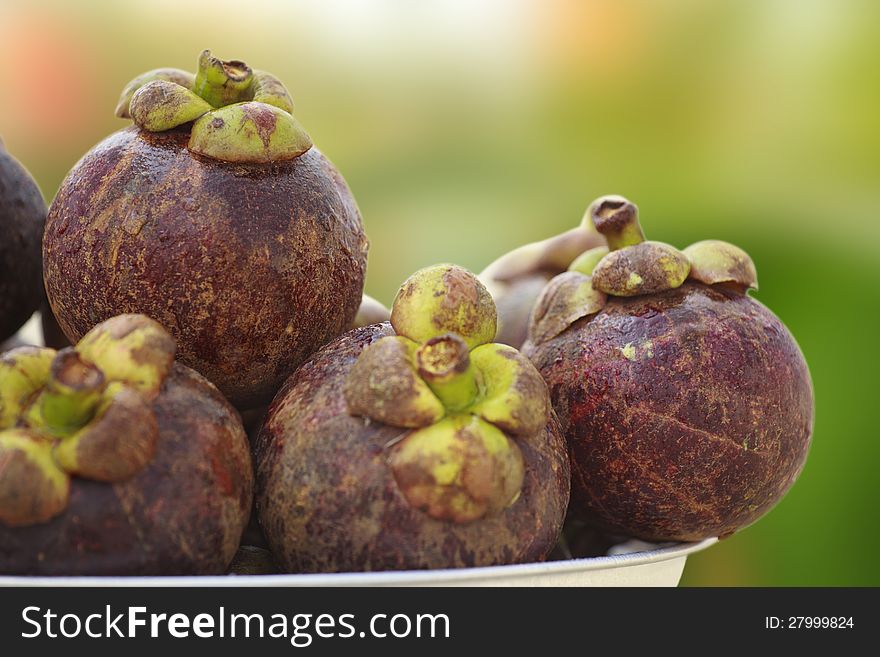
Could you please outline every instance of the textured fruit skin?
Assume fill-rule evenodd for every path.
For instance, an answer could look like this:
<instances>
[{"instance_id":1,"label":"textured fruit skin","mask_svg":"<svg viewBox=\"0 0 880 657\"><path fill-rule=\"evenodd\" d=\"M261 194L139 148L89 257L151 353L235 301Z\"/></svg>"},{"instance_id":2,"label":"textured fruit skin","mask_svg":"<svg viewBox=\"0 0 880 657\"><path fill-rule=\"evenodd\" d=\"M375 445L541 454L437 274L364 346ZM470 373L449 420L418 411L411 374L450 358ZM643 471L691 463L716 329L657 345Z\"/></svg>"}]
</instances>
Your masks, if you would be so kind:
<instances>
[{"instance_id":1,"label":"textured fruit skin","mask_svg":"<svg viewBox=\"0 0 880 657\"><path fill-rule=\"evenodd\" d=\"M51 575L123 575L222 574L234 557L251 509L253 474L248 443L236 411L209 382L192 370L176 363L153 405L159 424L158 446L153 460L130 480L112 485L73 477L68 509L49 522L27 527L10 528L0 523L0 572L8 574Z\"/></svg>"},{"instance_id":2,"label":"textured fruit skin","mask_svg":"<svg viewBox=\"0 0 880 657\"><path fill-rule=\"evenodd\" d=\"M42 285L40 248L47 209L39 188L33 179L17 160L7 153L0 142L0 342L12 336L18 329L39 307L43 294Z\"/></svg>"},{"instance_id":3,"label":"textured fruit skin","mask_svg":"<svg viewBox=\"0 0 880 657\"><path fill-rule=\"evenodd\" d=\"M554 417L540 435L517 440L526 464L525 482L519 499L498 515L463 524L435 520L411 506L402 495L387 463L387 445L409 431L348 415L341 385L361 351L371 342L394 333L387 322L353 330L320 350L289 379L273 401L256 446L257 506L263 528L278 565L287 572L342 572L477 566L542 560L554 546L563 522L569 494L570 472L564 443Z\"/></svg>"},{"instance_id":4,"label":"textured fruit skin","mask_svg":"<svg viewBox=\"0 0 880 657\"><path fill-rule=\"evenodd\" d=\"M178 343L178 359L207 377L240 409L267 403L286 378L312 352L348 328L361 302L368 245L357 206L343 178L315 147L294 160L263 165L231 164L194 155L187 149L187 130L152 134L129 127L112 135L89 152L69 173L50 209L44 245L44 272L50 304L65 334L73 343L98 322L121 313L143 313L164 324Z\"/></svg>"},{"instance_id":5,"label":"textured fruit skin","mask_svg":"<svg viewBox=\"0 0 880 657\"><path fill-rule=\"evenodd\" d=\"M623 299L610 297L603 311L577 321L558 336L538 346L527 342L523 350L544 376L570 448L572 460L572 511L605 530L650 540L693 540L729 534L764 515L790 488L803 467L810 444L813 422L813 391L805 360L789 331L765 306L731 288L690 283L660 294Z\"/></svg>"}]
</instances>

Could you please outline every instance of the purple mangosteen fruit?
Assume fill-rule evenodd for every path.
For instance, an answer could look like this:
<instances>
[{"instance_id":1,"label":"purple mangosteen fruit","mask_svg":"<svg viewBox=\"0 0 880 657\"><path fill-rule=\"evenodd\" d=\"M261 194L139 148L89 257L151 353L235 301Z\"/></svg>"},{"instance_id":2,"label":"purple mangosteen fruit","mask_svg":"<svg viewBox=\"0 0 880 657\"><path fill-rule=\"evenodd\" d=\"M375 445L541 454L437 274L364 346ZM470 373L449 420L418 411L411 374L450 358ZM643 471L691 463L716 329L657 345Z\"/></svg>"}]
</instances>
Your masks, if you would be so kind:
<instances>
[{"instance_id":1,"label":"purple mangosteen fruit","mask_svg":"<svg viewBox=\"0 0 880 657\"><path fill-rule=\"evenodd\" d=\"M122 315L95 326L76 346L57 351L48 348L20 347L0 356L0 573L39 575L138 575L223 573L234 557L251 509L253 474L248 443L237 412L209 382L194 371L174 361L175 342L159 324L141 315Z\"/></svg>"},{"instance_id":2,"label":"purple mangosteen fruit","mask_svg":"<svg viewBox=\"0 0 880 657\"><path fill-rule=\"evenodd\" d=\"M67 176L50 208L43 248L45 281L51 307L66 336L74 342L100 321L121 313L142 313L154 318L169 330L177 342L179 360L208 378L241 410L267 403L290 373L316 349L348 329L361 302L368 245L357 204L340 173L316 147L294 117L291 97L278 79L238 61L223 61L203 52L195 75L173 69L159 69L136 78L125 88L116 113L135 124L112 135L88 152Z\"/></svg>"},{"instance_id":3,"label":"purple mangosteen fruit","mask_svg":"<svg viewBox=\"0 0 880 657\"><path fill-rule=\"evenodd\" d=\"M0 230L2 234L0 241L0 343L12 336L39 307L43 296L40 248L47 211L45 202L36 183L24 167L7 152L0 140Z\"/></svg>"},{"instance_id":4,"label":"purple mangosteen fruit","mask_svg":"<svg viewBox=\"0 0 880 657\"><path fill-rule=\"evenodd\" d=\"M669 540L691 541L730 534L762 517L791 487L804 465L812 435L814 409L813 390L805 359L789 331L771 311L747 294L757 286L756 270L747 253L732 244L714 240L699 242L681 251L661 242L645 241L634 205L621 197L603 197L592 204L589 214L609 244L584 253L547 285L534 311L524 351L543 375L570 447L572 464L572 513L606 531L654 541Z\"/></svg>"},{"instance_id":5,"label":"purple mangosteen fruit","mask_svg":"<svg viewBox=\"0 0 880 657\"><path fill-rule=\"evenodd\" d=\"M270 407L256 445L257 507L261 524L278 566L290 572L339 572L481 566L543 560L557 542L568 501L570 478L567 451L550 407L545 384L533 366L515 348L491 342L496 332L496 311L490 295L475 276L455 265L439 265L419 271L403 284L392 307L391 321L354 329L325 346L290 377Z\"/></svg>"}]
</instances>

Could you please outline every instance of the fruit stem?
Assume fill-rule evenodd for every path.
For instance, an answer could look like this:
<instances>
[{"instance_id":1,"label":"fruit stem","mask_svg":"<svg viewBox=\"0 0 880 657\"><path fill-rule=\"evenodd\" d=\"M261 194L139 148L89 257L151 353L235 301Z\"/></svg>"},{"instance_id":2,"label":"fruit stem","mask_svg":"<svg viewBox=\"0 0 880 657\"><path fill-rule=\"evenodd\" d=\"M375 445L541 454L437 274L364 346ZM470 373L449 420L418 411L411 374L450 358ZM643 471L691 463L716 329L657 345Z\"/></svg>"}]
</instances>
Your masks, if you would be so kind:
<instances>
[{"instance_id":1,"label":"fruit stem","mask_svg":"<svg viewBox=\"0 0 880 657\"><path fill-rule=\"evenodd\" d=\"M612 251L644 242L645 236L639 223L637 206L623 197L614 195L601 197L591 204L589 213L596 228L606 239L609 247Z\"/></svg>"},{"instance_id":2,"label":"fruit stem","mask_svg":"<svg viewBox=\"0 0 880 657\"><path fill-rule=\"evenodd\" d=\"M424 343L416 352L416 364L419 374L448 410L455 411L464 409L475 400L479 389L476 374L476 369L471 365L467 345L460 337L451 332L441 336L433 338Z\"/></svg>"},{"instance_id":3,"label":"fruit stem","mask_svg":"<svg viewBox=\"0 0 880 657\"><path fill-rule=\"evenodd\" d=\"M224 61L212 56L208 49L201 53L198 63L198 68L193 86L193 91L202 98L216 108L242 101L249 100L252 95L250 93L254 78L253 71L243 62L235 60Z\"/></svg>"},{"instance_id":4,"label":"fruit stem","mask_svg":"<svg viewBox=\"0 0 880 657\"><path fill-rule=\"evenodd\" d=\"M49 379L39 399L39 410L43 423L54 433L65 434L84 426L92 417L100 400L105 381L103 373L95 367L81 360L78 353L72 348L67 348L58 352L51 366Z\"/></svg>"}]
</instances>

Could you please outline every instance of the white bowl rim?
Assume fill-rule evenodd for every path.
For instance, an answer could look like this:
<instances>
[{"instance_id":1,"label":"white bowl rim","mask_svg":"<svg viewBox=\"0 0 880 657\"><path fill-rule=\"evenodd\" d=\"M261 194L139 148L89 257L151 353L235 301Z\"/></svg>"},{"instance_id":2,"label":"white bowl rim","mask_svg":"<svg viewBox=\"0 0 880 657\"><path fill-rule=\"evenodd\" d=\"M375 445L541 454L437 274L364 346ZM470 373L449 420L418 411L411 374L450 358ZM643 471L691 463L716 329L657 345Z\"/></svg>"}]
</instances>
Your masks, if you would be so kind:
<instances>
[{"instance_id":1,"label":"white bowl rim","mask_svg":"<svg viewBox=\"0 0 880 657\"><path fill-rule=\"evenodd\" d=\"M464 583L489 582L519 578L632 567L682 558L713 545L718 539L713 537L698 542L676 543L649 550L597 557L485 567L410 571L386 571L355 573L280 574L264 575L158 576L80 576L76 577L20 576L0 576L0 586L15 586L182 587L313 586L387 586L430 585L446 583Z\"/></svg>"}]
</instances>

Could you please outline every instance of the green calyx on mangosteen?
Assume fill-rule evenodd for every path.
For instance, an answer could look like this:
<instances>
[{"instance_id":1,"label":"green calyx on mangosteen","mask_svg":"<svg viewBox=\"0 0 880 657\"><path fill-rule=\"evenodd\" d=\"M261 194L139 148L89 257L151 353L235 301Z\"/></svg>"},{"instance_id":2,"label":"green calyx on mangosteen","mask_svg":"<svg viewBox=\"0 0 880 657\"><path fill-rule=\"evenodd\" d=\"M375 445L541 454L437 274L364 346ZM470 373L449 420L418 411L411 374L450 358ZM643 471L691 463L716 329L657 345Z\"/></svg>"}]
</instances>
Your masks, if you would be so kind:
<instances>
[{"instance_id":1,"label":"green calyx on mangosteen","mask_svg":"<svg viewBox=\"0 0 880 657\"><path fill-rule=\"evenodd\" d=\"M284 85L274 75L261 71L254 71L242 61L220 61L206 50L200 56L195 76L173 69L158 69L139 76L124 89L117 108L117 116L131 119L139 127L150 132L164 132L192 122L188 147L195 153L227 162L268 163L297 157L313 147L311 140L293 116L293 101Z\"/></svg>"},{"instance_id":2,"label":"green calyx on mangosteen","mask_svg":"<svg viewBox=\"0 0 880 657\"><path fill-rule=\"evenodd\" d=\"M39 307L43 294L40 248L47 211L45 202L36 183L24 167L7 152L0 139L0 230L2 234L0 241L0 342L4 341L15 333Z\"/></svg>"},{"instance_id":3,"label":"green calyx on mangosteen","mask_svg":"<svg viewBox=\"0 0 880 657\"><path fill-rule=\"evenodd\" d=\"M143 468L153 456L158 430L149 402L157 395L174 361L174 342L159 325L143 317L129 316L98 326L75 347L56 352L49 348L25 347L6 353L0 361L2 376L0 391L0 452L0 521L12 527L43 523L64 511L69 493L71 475L104 482L124 481Z\"/></svg>"},{"instance_id":4,"label":"green calyx on mangosteen","mask_svg":"<svg viewBox=\"0 0 880 657\"><path fill-rule=\"evenodd\" d=\"M597 247L603 248L606 240L595 228L588 212L577 227L539 242L523 245L501 256L484 269L479 275L496 304L498 316L497 342L520 348L526 339L530 314L545 285L555 276L567 270L574 259L584 252Z\"/></svg>"},{"instance_id":5,"label":"green calyx on mangosteen","mask_svg":"<svg viewBox=\"0 0 880 657\"><path fill-rule=\"evenodd\" d=\"M363 351L346 381L344 392L351 413L403 428L416 429L390 451L389 462L401 491L411 504L437 519L468 522L503 509L515 501L521 490L524 466L521 451L508 435L528 438L539 433L550 418L546 387L534 367L512 347L490 343L496 331L496 309L487 291L473 275L458 267L440 266L421 270L403 284L392 309L391 323L397 335L376 341Z\"/></svg>"},{"instance_id":6,"label":"green calyx on mangosteen","mask_svg":"<svg viewBox=\"0 0 880 657\"><path fill-rule=\"evenodd\" d=\"M813 391L808 369L796 342L778 318L746 293L758 287L756 269L746 251L718 239L699 242L681 251L665 243L645 241L635 205L621 197L602 197L587 211L609 246L585 252L546 286L533 313L524 350L546 381L572 455L572 513L605 530L650 540L694 540L730 534L765 514L793 484L805 463L813 427Z\"/></svg>"},{"instance_id":7,"label":"green calyx on mangosteen","mask_svg":"<svg viewBox=\"0 0 880 657\"><path fill-rule=\"evenodd\" d=\"M247 518L252 485L249 454L238 416L208 383L174 362L175 343L159 324L142 315L122 315L97 325L75 346L56 351L48 348L19 347L0 357L0 572L93 574L222 570L232 557ZM200 520L187 527L174 520L189 514ZM204 536L189 534L198 528L210 533ZM202 464L204 458L221 460ZM176 496L186 491L193 497Z\"/></svg>"},{"instance_id":8,"label":"green calyx on mangosteen","mask_svg":"<svg viewBox=\"0 0 880 657\"><path fill-rule=\"evenodd\" d=\"M241 410L267 403L287 376L313 351L348 328L356 316L363 289L368 244L357 205L340 173L316 147L293 116L292 98L277 78L237 61L223 61L203 52L195 75L174 69L157 69L136 78L124 90L116 113L135 125L113 134L85 155L69 174L50 208L43 247L45 284L51 308L66 336L74 343L98 322L123 313L144 313L168 328L178 344L178 359L210 379Z\"/></svg>"},{"instance_id":9,"label":"green calyx on mangosteen","mask_svg":"<svg viewBox=\"0 0 880 657\"><path fill-rule=\"evenodd\" d=\"M491 342L496 331L496 311L489 293L474 275L454 265L439 265L418 271L400 287L388 324L374 324L352 331L322 349L290 378L272 404L257 443L258 505L261 523L276 559L287 570L318 571L376 570L486 565L544 559L554 545L564 519L570 481L567 454L552 412L544 382L531 363L511 347Z\"/></svg>"}]
</instances>

